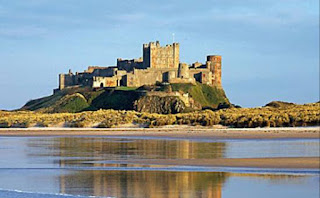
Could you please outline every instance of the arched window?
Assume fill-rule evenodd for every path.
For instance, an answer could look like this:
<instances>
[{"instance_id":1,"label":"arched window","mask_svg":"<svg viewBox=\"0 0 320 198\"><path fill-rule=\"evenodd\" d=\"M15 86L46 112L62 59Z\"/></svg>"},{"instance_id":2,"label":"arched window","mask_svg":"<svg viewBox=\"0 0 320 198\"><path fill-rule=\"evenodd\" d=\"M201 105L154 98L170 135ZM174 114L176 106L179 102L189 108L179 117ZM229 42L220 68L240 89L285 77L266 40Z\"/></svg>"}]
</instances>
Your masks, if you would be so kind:
<instances>
[{"instance_id":1,"label":"arched window","mask_svg":"<svg viewBox=\"0 0 320 198\"><path fill-rule=\"evenodd\" d=\"M100 87L103 88L104 86L103 82L102 84L101 82Z\"/></svg>"}]
</instances>

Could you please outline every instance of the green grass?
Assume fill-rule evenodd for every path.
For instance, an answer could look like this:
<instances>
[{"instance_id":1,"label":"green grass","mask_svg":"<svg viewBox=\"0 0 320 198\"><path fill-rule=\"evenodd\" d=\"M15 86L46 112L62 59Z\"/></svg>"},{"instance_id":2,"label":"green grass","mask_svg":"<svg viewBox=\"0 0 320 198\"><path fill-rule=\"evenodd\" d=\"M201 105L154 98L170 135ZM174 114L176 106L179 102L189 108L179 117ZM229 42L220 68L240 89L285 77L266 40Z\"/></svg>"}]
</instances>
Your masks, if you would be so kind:
<instances>
[{"instance_id":1,"label":"green grass","mask_svg":"<svg viewBox=\"0 0 320 198\"><path fill-rule=\"evenodd\" d=\"M104 92L104 90L100 90L96 91L82 92L81 92L83 96L87 99L88 104L91 104L94 99L96 98Z\"/></svg>"},{"instance_id":2,"label":"green grass","mask_svg":"<svg viewBox=\"0 0 320 198\"><path fill-rule=\"evenodd\" d=\"M190 88L194 86L195 85L189 84L183 84L178 83L174 84L171 84L172 90L173 91L182 91L186 93L188 92Z\"/></svg>"},{"instance_id":3,"label":"green grass","mask_svg":"<svg viewBox=\"0 0 320 198\"><path fill-rule=\"evenodd\" d=\"M84 109L89 107L89 105L86 100L82 95L82 97L74 94L70 97L69 97L65 100L64 100L59 104L55 106L53 112L67 112L74 113L82 111Z\"/></svg>"},{"instance_id":4,"label":"green grass","mask_svg":"<svg viewBox=\"0 0 320 198\"><path fill-rule=\"evenodd\" d=\"M116 87L115 90L119 90L122 91L120 90L125 91L133 91L137 89L137 87L128 87L122 86L120 87Z\"/></svg>"},{"instance_id":5,"label":"green grass","mask_svg":"<svg viewBox=\"0 0 320 198\"><path fill-rule=\"evenodd\" d=\"M59 94L54 94L56 95L49 96L34 100L32 100L26 103L22 108L22 109L31 110L35 110L48 107L52 105L64 96Z\"/></svg>"},{"instance_id":6,"label":"green grass","mask_svg":"<svg viewBox=\"0 0 320 198\"><path fill-rule=\"evenodd\" d=\"M25 110L33 110L31 111L48 108L55 105L57 103L64 97L68 95L71 95L75 93L80 93L86 97L89 103L90 101L90 97L89 97L91 93L94 94L99 94L95 92L93 92L87 87L81 87L77 88L70 88L62 90L50 96L45 97L29 101L20 109Z\"/></svg>"},{"instance_id":7,"label":"green grass","mask_svg":"<svg viewBox=\"0 0 320 198\"><path fill-rule=\"evenodd\" d=\"M122 91L119 90L115 91L106 91L102 93L92 101L91 106L91 108L100 109L100 108L105 109L127 110L132 110L134 101L138 99L139 98L139 94L137 92L133 91Z\"/></svg>"},{"instance_id":8,"label":"green grass","mask_svg":"<svg viewBox=\"0 0 320 198\"><path fill-rule=\"evenodd\" d=\"M221 103L230 103L226 96L224 91L221 89L199 83L195 84L197 85L187 84L171 84L172 90L173 91L181 91L185 93L189 93L192 98L197 102L201 104L202 107L211 107L215 108Z\"/></svg>"}]
</instances>

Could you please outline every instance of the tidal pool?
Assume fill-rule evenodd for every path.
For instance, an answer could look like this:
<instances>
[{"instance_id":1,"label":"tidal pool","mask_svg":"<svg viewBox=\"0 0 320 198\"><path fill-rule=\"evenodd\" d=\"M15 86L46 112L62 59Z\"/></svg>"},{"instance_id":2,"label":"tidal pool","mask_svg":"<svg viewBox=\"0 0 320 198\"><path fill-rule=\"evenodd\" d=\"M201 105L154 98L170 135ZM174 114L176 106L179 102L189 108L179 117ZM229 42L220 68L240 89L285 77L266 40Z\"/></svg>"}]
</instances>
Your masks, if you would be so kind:
<instances>
[{"instance_id":1,"label":"tidal pool","mask_svg":"<svg viewBox=\"0 0 320 198\"><path fill-rule=\"evenodd\" d=\"M293 197L319 197L319 172L315 171L309 174L305 174L301 171L284 172L246 171L227 169L207 169L199 167L160 166L152 165L108 164L107 161L134 159L199 159L277 157L319 157L319 140L235 140L213 141L192 140L146 139L91 137L0 137L0 197L87 197L91 196L102 197L213 197ZM106 163L99 163L106 160Z\"/></svg>"}]
</instances>

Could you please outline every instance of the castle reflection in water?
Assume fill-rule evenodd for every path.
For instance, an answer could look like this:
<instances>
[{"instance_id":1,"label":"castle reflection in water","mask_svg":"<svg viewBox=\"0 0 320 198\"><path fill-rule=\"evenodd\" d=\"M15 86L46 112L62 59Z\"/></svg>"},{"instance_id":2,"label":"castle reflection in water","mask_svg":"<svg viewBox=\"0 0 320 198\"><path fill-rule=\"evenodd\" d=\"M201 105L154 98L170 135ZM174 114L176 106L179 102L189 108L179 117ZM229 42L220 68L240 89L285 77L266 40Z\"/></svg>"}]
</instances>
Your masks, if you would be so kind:
<instances>
[{"instance_id":1,"label":"castle reflection in water","mask_svg":"<svg viewBox=\"0 0 320 198\"><path fill-rule=\"evenodd\" d=\"M84 139L76 138L59 138L56 142L55 149L58 148L60 157L59 163L61 167L82 166L84 161L97 160L99 163L93 163L89 165L98 169L76 171L71 174L63 175L59 177L61 193L66 194L84 194L98 196L125 197L155 197L159 198L192 197L212 197L217 198L221 197L221 188L225 178L225 173L186 172L156 171L122 171L98 170L102 167L141 167L141 165L133 165L100 163L98 160L112 160L131 159L152 158L163 159L167 158L182 159L209 158L216 158L223 157L225 147L225 143L200 143L189 141L147 140L127 141L121 141L117 140L105 141L99 138L88 138ZM83 161L78 158L84 158Z\"/></svg>"},{"instance_id":2,"label":"castle reflection in water","mask_svg":"<svg viewBox=\"0 0 320 198\"><path fill-rule=\"evenodd\" d=\"M265 179L272 183L277 183L300 182L299 176L287 175L271 175L261 174L231 173L183 171L162 171L155 169L160 166L152 165L126 164L127 163L118 164L121 160L148 159L204 159L225 158L230 143L224 142L203 142L184 140L137 139L90 137L55 137L57 138L29 139L27 153L34 159L48 160L43 163L52 164L61 172L55 180L61 194L81 195L111 197L152 197L156 198L197 197L209 197L218 198L223 197L222 191L230 177L253 177ZM117 163L111 162L117 159Z\"/></svg>"},{"instance_id":3,"label":"castle reflection in water","mask_svg":"<svg viewBox=\"0 0 320 198\"><path fill-rule=\"evenodd\" d=\"M221 189L224 179L225 179L224 174L216 173L182 172L152 171L106 171L96 170L94 171L80 171L70 175L64 175L60 177L60 189L62 194L82 194L98 196L125 197L153 197L162 198L169 197L167 198L190 197L208 197L221 198Z\"/></svg>"}]
</instances>

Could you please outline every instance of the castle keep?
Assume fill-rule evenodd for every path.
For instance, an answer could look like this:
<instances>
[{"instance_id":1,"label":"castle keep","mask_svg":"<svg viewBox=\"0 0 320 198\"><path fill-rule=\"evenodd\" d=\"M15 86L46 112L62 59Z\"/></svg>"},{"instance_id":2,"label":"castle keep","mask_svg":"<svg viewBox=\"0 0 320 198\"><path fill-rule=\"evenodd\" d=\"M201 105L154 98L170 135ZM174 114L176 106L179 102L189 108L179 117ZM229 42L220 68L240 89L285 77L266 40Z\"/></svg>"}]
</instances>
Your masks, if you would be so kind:
<instances>
[{"instance_id":1,"label":"castle keep","mask_svg":"<svg viewBox=\"0 0 320 198\"><path fill-rule=\"evenodd\" d=\"M194 84L197 82L221 88L221 56L215 55L207 56L207 59L205 63L194 62L191 66L185 63L181 63L179 59L179 43L174 43L170 45L162 46L158 42L151 42L148 44L143 44L143 57L141 58L129 60L124 60L118 57L116 66L103 67L97 66L89 66L88 69L83 72L77 72L73 74L70 69L68 74L59 74L59 88L56 90L61 90L67 87L78 86L89 86L94 88L105 87L115 87L120 86L135 87L139 87L143 85L153 85L158 82L163 83L190 83Z\"/></svg>"}]
</instances>

